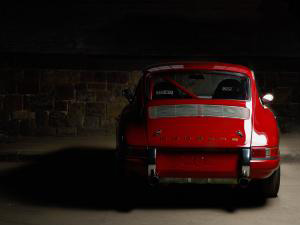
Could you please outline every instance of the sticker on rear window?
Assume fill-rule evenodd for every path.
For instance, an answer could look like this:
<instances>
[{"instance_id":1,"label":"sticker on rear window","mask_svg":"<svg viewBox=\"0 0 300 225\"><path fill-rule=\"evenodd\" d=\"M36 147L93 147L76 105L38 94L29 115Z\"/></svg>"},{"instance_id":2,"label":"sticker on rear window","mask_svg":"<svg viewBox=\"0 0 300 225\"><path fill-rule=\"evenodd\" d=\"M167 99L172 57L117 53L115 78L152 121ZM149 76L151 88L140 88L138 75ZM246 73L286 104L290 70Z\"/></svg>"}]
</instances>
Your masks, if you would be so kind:
<instances>
[{"instance_id":1,"label":"sticker on rear window","mask_svg":"<svg viewBox=\"0 0 300 225\"><path fill-rule=\"evenodd\" d=\"M160 91L156 91L156 95L173 95L174 93L174 91L172 90L158 90Z\"/></svg>"}]
</instances>

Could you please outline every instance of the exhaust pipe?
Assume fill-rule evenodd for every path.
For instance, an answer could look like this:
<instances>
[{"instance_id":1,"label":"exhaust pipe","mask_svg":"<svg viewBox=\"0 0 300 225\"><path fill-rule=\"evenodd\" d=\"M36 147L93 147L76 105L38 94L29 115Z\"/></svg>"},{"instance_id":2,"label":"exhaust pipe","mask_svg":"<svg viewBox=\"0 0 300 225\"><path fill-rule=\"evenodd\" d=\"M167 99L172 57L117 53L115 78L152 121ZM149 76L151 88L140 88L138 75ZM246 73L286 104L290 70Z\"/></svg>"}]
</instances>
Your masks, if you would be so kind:
<instances>
[{"instance_id":1,"label":"exhaust pipe","mask_svg":"<svg viewBox=\"0 0 300 225\"><path fill-rule=\"evenodd\" d=\"M243 187L247 187L249 185L250 181L249 179L245 178L240 178L239 181L240 186Z\"/></svg>"},{"instance_id":2,"label":"exhaust pipe","mask_svg":"<svg viewBox=\"0 0 300 225\"><path fill-rule=\"evenodd\" d=\"M149 184L152 186L157 186L159 183L159 177L157 176L153 176L149 178Z\"/></svg>"}]
</instances>

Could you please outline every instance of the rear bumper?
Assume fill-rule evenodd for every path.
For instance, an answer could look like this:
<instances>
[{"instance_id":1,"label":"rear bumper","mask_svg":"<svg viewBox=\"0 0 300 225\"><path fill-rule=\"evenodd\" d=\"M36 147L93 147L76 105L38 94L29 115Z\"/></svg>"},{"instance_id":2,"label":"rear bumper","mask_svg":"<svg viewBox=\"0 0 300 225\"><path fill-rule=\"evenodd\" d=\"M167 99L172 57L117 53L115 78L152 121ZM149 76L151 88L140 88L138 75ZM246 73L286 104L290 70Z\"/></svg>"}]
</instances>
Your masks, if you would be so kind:
<instances>
[{"instance_id":1,"label":"rear bumper","mask_svg":"<svg viewBox=\"0 0 300 225\"><path fill-rule=\"evenodd\" d=\"M186 178L168 177L158 177L159 183L184 183L203 184L238 184L239 182L239 180L235 178Z\"/></svg>"},{"instance_id":2,"label":"rear bumper","mask_svg":"<svg viewBox=\"0 0 300 225\"><path fill-rule=\"evenodd\" d=\"M253 179L264 179L272 175L274 171L275 171L279 168L280 164L280 160L279 158L275 158L273 159L255 159L250 161L250 178Z\"/></svg>"},{"instance_id":3,"label":"rear bumper","mask_svg":"<svg viewBox=\"0 0 300 225\"><path fill-rule=\"evenodd\" d=\"M144 153L130 155L127 159L127 169L135 174L151 179L154 178L162 183L199 183L204 184L208 183L219 184L236 184L241 179L263 179L269 177L279 166L280 162L279 158L275 159L251 159L250 157L249 150L227 154L225 153L213 155L216 157L209 160L215 160L215 164L208 166L201 164L201 169L198 164L193 165L185 164L180 165L180 161L176 160L172 163L165 161L165 158L154 148L152 149L144 150ZM197 152L197 157L206 157L205 154ZM172 158L175 154L170 153Z\"/></svg>"}]
</instances>

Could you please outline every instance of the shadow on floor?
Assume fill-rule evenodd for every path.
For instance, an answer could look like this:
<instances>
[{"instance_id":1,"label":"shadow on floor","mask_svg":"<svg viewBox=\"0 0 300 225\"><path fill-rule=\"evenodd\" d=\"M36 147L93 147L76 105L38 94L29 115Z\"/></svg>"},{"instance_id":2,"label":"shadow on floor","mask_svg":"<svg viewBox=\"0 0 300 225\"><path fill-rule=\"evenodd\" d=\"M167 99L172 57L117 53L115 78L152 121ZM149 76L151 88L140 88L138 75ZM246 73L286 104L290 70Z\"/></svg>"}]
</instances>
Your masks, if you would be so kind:
<instances>
[{"instance_id":1,"label":"shadow on floor","mask_svg":"<svg viewBox=\"0 0 300 225\"><path fill-rule=\"evenodd\" d=\"M119 182L115 170L115 162L114 151L110 149L72 148L59 151L42 157L37 159L29 165L23 166L15 170L7 172L1 176L0 193L11 198L29 204L47 206L55 206L72 208L95 209L113 209L125 211L136 208L150 209L165 208L218 208L229 212L233 212L239 208L249 208L262 207L267 203L265 199L256 196L255 192L251 192L246 190L232 189L228 187L221 186L205 185L201 186L185 185L170 186L152 189L140 184L134 184L129 189L125 189L125 185Z\"/></svg>"}]
</instances>

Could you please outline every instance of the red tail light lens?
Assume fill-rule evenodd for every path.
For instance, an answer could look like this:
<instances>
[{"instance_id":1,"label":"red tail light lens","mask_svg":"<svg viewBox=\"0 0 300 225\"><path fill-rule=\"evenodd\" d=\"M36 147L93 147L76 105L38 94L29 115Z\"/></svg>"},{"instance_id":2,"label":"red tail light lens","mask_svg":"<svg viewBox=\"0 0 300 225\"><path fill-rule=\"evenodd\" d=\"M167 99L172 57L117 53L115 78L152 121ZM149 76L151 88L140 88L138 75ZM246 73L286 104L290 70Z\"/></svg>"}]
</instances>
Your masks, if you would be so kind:
<instances>
[{"instance_id":1,"label":"red tail light lens","mask_svg":"<svg viewBox=\"0 0 300 225\"><path fill-rule=\"evenodd\" d=\"M265 147L252 147L251 151L251 155L252 159L255 158L259 158L270 159L277 158L279 155L279 151L278 147L267 148Z\"/></svg>"}]
</instances>

